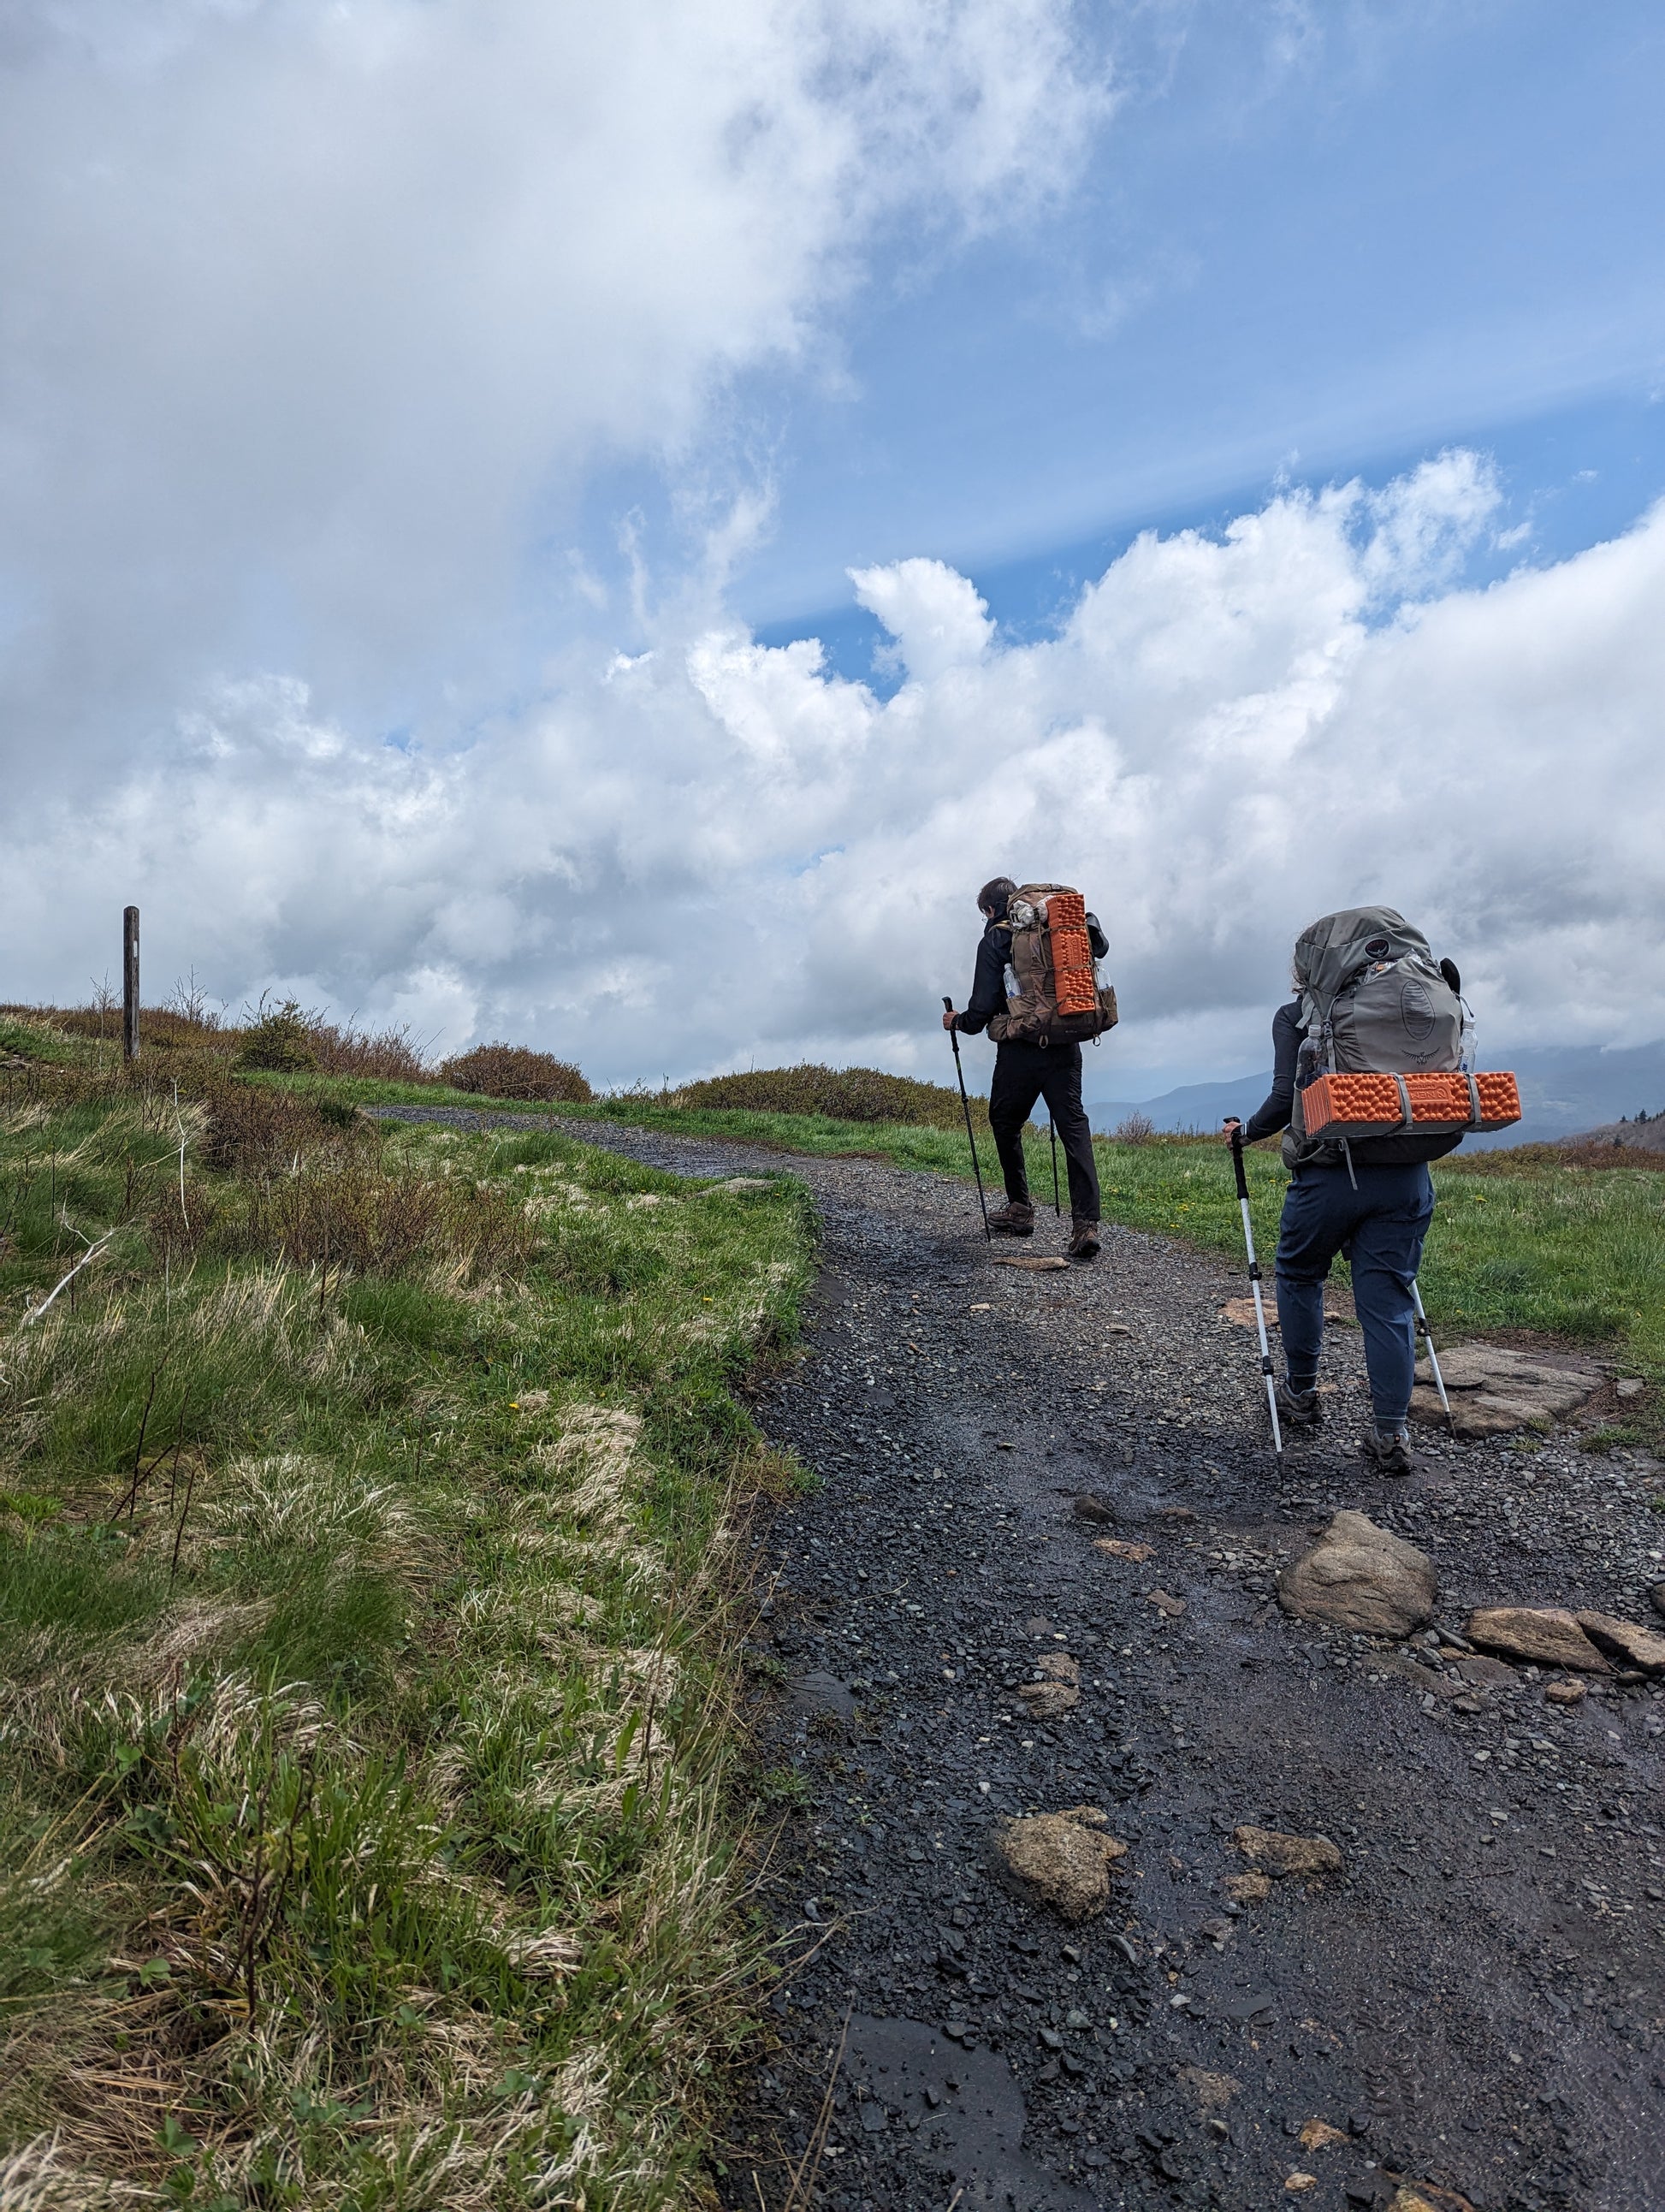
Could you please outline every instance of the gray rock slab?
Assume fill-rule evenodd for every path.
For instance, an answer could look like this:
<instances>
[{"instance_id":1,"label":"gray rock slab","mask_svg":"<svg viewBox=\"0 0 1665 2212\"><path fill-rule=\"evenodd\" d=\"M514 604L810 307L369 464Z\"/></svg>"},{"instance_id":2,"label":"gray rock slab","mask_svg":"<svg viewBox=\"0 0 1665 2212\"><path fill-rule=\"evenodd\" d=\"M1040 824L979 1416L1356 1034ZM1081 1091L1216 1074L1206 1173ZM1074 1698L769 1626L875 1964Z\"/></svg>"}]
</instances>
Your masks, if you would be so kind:
<instances>
[{"instance_id":1,"label":"gray rock slab","mask_svg":"<svg viewBox=\"0 0 1665 2212\"><path fill-rule=\"evenodd\" d=\"M1560 1419L1581 1408L1607 1378L1599 1364L1567 1354L1527 1352L1487 1344L1460 1343L1441 1349L1438 1355L1456 1432L1468 1437L1508 1432ZM1411 1408L1413 1419L1443 1425L1445 1415L1426 1358L1418 1364Z\"/></svg>"}]
</instances>

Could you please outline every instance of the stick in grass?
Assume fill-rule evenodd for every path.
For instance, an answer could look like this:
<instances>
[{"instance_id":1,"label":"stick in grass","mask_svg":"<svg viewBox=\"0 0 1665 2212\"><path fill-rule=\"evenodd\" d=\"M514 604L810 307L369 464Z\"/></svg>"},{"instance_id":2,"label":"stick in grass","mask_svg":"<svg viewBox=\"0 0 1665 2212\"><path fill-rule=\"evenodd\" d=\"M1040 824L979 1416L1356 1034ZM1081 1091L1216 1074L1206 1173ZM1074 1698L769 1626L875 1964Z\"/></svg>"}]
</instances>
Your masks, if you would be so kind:
<instances>
[{"instance_id":1,"label":"stick in grass","mask_svg":"<svg viewBox=\"0 0 1665 2212\"><path fill-rule=\"evenodd\" d=\"M184 1532L192 1501L197 1474L197 1465L194 1461L188 1476L185 1497L178 1522L170 1564L169 1589L171 1592L176 1578Z\"/></svg>"},{"instance_id":2,"label":"stick in grass","mask_svg":"<svg viewBox=\"0 0 1665 2212\"><path fill-rule=\"evenodd\" d=\"M27 1326L39 1320L84 1267L102 1255L116 1232L112 1229L90 1247L82 1258L58 1282L46 1299L26 1313L21 1325Z\"/></svg>"}]
</instances>

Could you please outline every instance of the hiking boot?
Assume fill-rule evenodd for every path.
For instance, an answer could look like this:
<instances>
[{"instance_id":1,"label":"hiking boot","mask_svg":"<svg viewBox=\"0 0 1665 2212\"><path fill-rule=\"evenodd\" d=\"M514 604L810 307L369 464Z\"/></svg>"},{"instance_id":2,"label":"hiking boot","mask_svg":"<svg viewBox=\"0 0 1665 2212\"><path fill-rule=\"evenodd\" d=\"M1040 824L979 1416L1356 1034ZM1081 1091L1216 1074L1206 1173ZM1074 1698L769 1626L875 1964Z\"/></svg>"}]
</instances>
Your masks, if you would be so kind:
<instances>
[{"instance_id":1,"label":"hiking boot","mask_svg":"<svg viewBox=\"0 0 1665 2212\"><path fill-rule=\"evenodd\" d=\"M1403 1428L1385 1432L1374 1426L1366 1430L1360 1442L1361 1455L1378 1473L1395 1476L1407 1476L1416 1472L1416 1462L1410 1449L1408 1431Z\"/></svg>"},{"instance_id":2,"label":"hiking boot","mask_svg":"<svg viewBox=\"0 0 1665 2212\"><path fill-rule=\"evenodd\" d=\"M1009 1200L1005 1206L991 1212L987 1217L987 1224L992 1232L1025 1237L1032 1236L1034 1228L1034 1209L1031 1204Z\"/></svg>"},{"instance_id":3,"label":"hiking boot","mask_svg":"<svg viewBox=\"0 0 1665 2212\"><path fill-rule=\"evenodd\" d=\"M1322 1413L1316 1386L1304 1391L1297 1391L1284 1378L1275 1383L1275 1397L1280 1420L1285 1427L1297 1430L1316 1428L1320 1423Z\"/></svg>"},{"instance_id":4,"label":"hiking boot","mask_svg":"<svg viewBox=\"0 0 1665 2212\"><path fill-rule=\"evenodd\" d=\"M1099 1255L1101 1248L1099 1223L1076 1217L1072 1221L1072 1232L1067 1249L1069 1258L1084 1261L1096 1261Z\"/></svg>"}]
</instances>

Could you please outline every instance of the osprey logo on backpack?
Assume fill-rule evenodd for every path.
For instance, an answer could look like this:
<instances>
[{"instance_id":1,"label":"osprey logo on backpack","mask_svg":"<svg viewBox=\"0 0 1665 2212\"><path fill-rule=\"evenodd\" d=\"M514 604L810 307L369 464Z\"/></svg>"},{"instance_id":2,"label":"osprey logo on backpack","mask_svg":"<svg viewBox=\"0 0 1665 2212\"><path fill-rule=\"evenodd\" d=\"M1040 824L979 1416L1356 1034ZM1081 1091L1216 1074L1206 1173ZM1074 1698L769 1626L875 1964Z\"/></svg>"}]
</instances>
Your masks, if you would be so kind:
<instances>
[{"instance_id":1,"label":"osprey logo on backpack","mask_svg":"<svg viewBox=\"0 0 1665 2212\"><path fill-rule=\"evenodd\" d=\"M1115 990L1100 983L1092 939L1098 925L1086 912L1083 894L1064 884L1024 884L1008 901L1006 921L1011 943L1006 1008L989 1020L987 1034L996 1042L1023 1041L1045 1044L1092 1041L1117 1023Z\"/></svg>"},{"instance_id":2,"label":"osprey logo on backpack","mask_svg":"<svg viewBox=\"0 0 1665 2212\"><path fill-rule=\"evenodd\" d=\"M1401 987L1401 1015L1407 1036L1415 1043L1424 1043L1433 1036L1437 1025L1437 1016L1428 988L1418 977L1407 978Z\"/></svg>"}]
</instances>

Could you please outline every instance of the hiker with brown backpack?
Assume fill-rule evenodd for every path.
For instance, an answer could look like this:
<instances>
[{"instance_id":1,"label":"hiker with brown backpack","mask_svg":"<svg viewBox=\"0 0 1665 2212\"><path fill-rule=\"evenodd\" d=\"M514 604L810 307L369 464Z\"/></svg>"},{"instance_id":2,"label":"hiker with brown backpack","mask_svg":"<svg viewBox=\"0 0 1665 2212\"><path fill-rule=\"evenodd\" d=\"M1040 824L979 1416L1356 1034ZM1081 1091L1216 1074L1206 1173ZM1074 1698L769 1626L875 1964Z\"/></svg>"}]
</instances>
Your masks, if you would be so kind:
<instances>
[{"instance_id":1,"label":"hiker with brown backpack","mask_svg":"<svg viewBox=\"0 0 1665 2212\"><path fill-rule=\"evenodd\" d=\"M1100 1194L1090 1126L1082 1102L1082 1041L1096 1038L1116 1021L1115 992L1098 983L1096 963L1108 952L1108 940L1079 892L1056 884L1020 885L1004 876L985 884L976 900L984 920L969 1003L963 1012L945 1011L943 1028L974 1035L986 1030L998 1047L989 1100L989 1120L1005 1181L1006 1204L987 1216L989 1231L1026 1238L1035 1224L1023 1149L1023 1130L1038 1099L1044 1098L1066 1158L1072 1217L1069 1256L1088 1262L1100 1255Z\"/></svg>"},{"instance_id":2,"label":"hiker with brown backpack","mask_svg":"<svg viewBox=\"0 0 1665 2212\"><path fill-rule=\"evenodd\" d=\"M1373 1411L1359 1449L1382 1474L1411 1474L1408 1419L1415 1368L1419 1303L1416 1280L1435 1200L1428 1164L1455 1149L1469 1130L1501 1128L1520 1117L1513 1076L1475 1075L1465 1066L1465 1012L1456 966L1433 956L1428 939L1393 909L1372 906L1324 916L1303 932L1294 948L1294 999L1273 1017L1273 1089L1246 1124L1229 1118L1223 1131L1241 1164L1241 1146L1283 1132L1282 1157L1292 1176L1282 1208L1274 1281L1286 1372L1273 1383L1274 1426L1312 1430L1321 1419L1317 1383L1323 1333L1323 1285L1338 1253L1349 1261Z\"/></svg>"}]
</instances>

